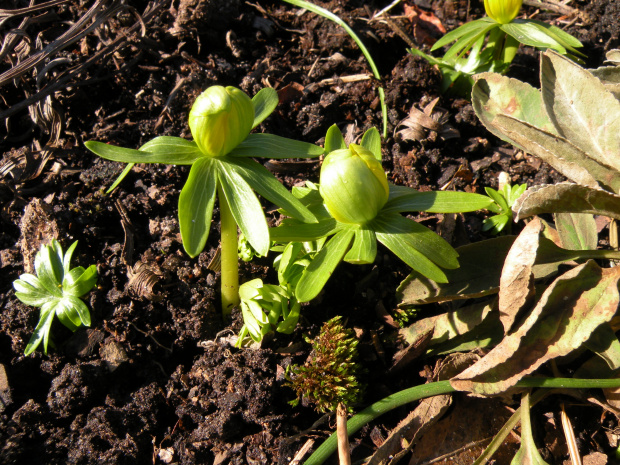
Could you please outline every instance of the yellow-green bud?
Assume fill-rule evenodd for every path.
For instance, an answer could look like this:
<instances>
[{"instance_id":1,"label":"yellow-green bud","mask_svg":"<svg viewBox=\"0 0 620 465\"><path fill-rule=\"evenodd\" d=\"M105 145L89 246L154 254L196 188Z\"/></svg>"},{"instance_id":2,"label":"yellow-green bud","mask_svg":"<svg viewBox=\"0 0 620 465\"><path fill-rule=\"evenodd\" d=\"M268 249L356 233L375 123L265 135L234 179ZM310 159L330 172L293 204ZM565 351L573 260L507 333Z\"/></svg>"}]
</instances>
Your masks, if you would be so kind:
<instances>
[{"instance_id":1,"label":"yellow-green bud","mask_svg":"<svg viewBox=\"0 0 620 465\"><path fill-rule=\"evenodd\" d=\"M251 98L242 91L234 87L210 86L194 102L189 115L189 124L192 135L199 148L206 156L215 157L225 155L231 151L247 137L252 127L254 119L254 109Z\"/></svg>"},{"instance_id":2,"label":"yellow-green bud","mask_svg":"<svg viewBox=\"0 0 620 465\"><path fill-rule=\"evenodd\" d=\"M375 218L388 199L389 193L389 188L386 175L381 164L370 151L356 144L351 144L348 149L343 149L332 151L326 156L321 169L319 189L327 208L332 216L340 222L356 224L364 224Z\"/></svg>"},{"instance_id":3,"label":"yellow-green bud","mask_svg":"<svg viewBox=\"0 0 620 465\"><path fill-rule=\"evenodd\" d=\"M488 16L500 24L507 24L514 20L518 14L522 5L522 0L484 0L484 4L485 10Z\"/></svg>"}]
</instances>

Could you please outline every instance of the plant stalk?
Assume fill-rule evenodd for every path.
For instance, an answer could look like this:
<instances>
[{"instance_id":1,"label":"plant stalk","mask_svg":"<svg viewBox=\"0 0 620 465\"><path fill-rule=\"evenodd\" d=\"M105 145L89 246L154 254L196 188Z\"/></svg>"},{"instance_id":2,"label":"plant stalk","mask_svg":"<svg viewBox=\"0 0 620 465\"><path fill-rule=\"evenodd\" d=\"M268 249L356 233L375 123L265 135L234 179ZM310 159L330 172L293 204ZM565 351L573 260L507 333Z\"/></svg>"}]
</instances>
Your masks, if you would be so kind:
<instances>
[{"instance_id":1,"label":"plant stalk","mask_svg":"<svg viewBox=\"0 0 620 465\"><path fill-rule=\"evenodd\" d=\"M351 465L351 461L347 428L347 410L343 403L339 403L337 407L337 431L338 443L339 465Z\"/></svg>"},{"instance_id":2,"label":"plant stalk","mask_svg":"<svg viewBox=\"0 0 620 465\"><path fill-rule=\"evenodd\" d=\"M221 294L222 314L224 318L228 317L231 313L233 307L239 304L239 275L238 252L238 240L237 225L225 195L220 186L218 186L218 195L220 210L221 240Z\"/></svg>"},{"instance_id":3,"label":"plant stalk","mask_svg":"<svg viewBox=\"0 0 620 465\"><path fill-rule=\"evenodd\" d=\"M351 435L367 424L385 413L408 403L432 396L457 392L451 385L449 379L417 386L400 391L385 398L371 405L351 418L347 423L348 434ZM528 388L541 388L558 389L571 388L580 389L603 388L615 388L620 387L620 378L604 379L547 378L532 377L523 379L517 382L515 387ZM322 465L337 448L337 433L334 433L320 445L317 449L303 465Z\"/></svg>"}]
</instances>

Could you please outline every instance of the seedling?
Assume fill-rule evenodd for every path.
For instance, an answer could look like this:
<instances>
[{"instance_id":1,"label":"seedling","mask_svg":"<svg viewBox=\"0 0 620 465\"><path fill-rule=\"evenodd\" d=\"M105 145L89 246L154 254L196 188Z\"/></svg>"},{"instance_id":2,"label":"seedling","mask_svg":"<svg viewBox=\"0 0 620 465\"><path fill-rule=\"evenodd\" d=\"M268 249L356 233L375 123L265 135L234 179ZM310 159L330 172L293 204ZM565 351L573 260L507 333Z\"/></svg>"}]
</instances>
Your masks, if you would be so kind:
<instances>
[{"instance_id":1,"label":"seedling","mask_svg":"<svg viewBox=\"0 0 620 465\"><path fill-rule=\"evenodd\" d=\"M559 28L538 20L516 18L522 5L522 0L485 0L484 5L487 16L467 23L448 33L435 43L431 49L431 52L454 42L442 58L436 58L413 48L409 50L412 54L421 56L431 63L439 67L443 75L442 92L450 89L459 94L468 95L473 84L472 75L489 71L501 73L505 72L513 60L520 44L535 47L542 50L551 49L576 61L585 56L576 49L582 46L581 42Z\"/></svg>"},{"instance_id":2,"label":"seedling","mask_svg":"<svg viewBox=\"0 0 620 465\"><path fill-rule=\"evenodd\" d=\"M25 349L25 355L32 354L43 341L43 347L46 355L50 338L50 333L54 317L57 316L61 323L73 332L82 325L90 326L91 320L88 308L81 298L85 295L95 286L97 279L97 270L94 264L85 269L81 266L74 268L70 267L71 258L78 242L74 242L63 256L63 251L59 243L54 239L51 244L42 246L35 258L35 264L36 276L31 274L23 274L13 282L16 297L25 304L41 308L39 320L34 332Z\"/></svg>"},{"instance_id":3,"label":"seedling","mask_svg":"<svg viewBox=\"0 0 620 465\"><path fill-rule=\"evenodd\" d=\"M511 232L513 213L511 208L518 198L524 193L527 188L526 184L512 186L508 183L504 183L499 191L489 187L485 187L486 194L495 201L487 209L496 214L488 218L483 221L482 230L494 234L498 234L505 229L509 235Z\"/></svg>"},{"instance_id":4,"label":"seedling","mask_svg":"<svg viewBox=\"0 0 620 465\"><path fill-rule=\"evenodd\" d=\"M179 221L183 246L191 257L197 256L204 248L208 238L216 194L219 199L221 231L221 276L222 310L224 315L229 314L233 306L239 304L237 225L257 254L266 255L270 246L268 226L262 207L254 191L289 212L291 216L306 222L316 221L313 215L265 168L251 157L286 158L300 158L315 157L323 154L323 149L314 145L267 134L250 134L251 130L263 121L275 108L278 102L277 92L270 88L261 89L252 100L239 89L232 87L212 86L203 92L194 103L189 115L189 125L194 141L190 141L177 137L162 136L149 141L137 150L117 147L94 141L85 142L86 147L102 158L125 163L162 163L176 165L191 165L189 176L179 196Z\"/></svg>"},{"instance_id":5,"label":"seedling","mask_svg":"<svg viewBox=\"0 0 620 465\"><path fill-rule=\"evenodd\" d=\"M458 267L457 254L445 240L427 228L412 220L401 216L400 212L421 211L449 213L471 211L488 207L492 202L491 198L477 194L456 192L418 192L412 189L390 185L381 164L380 139L378 131L373 128L365 133L360 145L352 144L347 148L341 133L335 125L327 131L325 146L327 154L322 167L319 186L309 185L304 189L293 191L319 219L319 223L309 224L293 219L287 219L277 228L271 230L271 238L276 242L296 241L301 242L321 239L332 236L304 271L295 288L295 295L299 302L309 301L317 296L341 260L356 264L368 264L375 261L378 240L410 266L431 279L441 282L446 282L446 276L441 268L453 269Z\"/></svg>"}]
</instances>

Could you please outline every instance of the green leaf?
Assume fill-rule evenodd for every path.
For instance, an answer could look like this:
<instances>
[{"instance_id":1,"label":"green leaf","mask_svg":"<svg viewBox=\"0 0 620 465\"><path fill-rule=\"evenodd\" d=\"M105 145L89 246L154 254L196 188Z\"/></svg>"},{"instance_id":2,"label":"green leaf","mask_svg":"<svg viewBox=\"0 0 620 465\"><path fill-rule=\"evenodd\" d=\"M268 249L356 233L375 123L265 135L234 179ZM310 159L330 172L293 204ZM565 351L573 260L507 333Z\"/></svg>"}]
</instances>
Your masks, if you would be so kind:
<instances>
[{"instance_id":1,"label":"green leaf","mask_svg":"<svg viewBox=\"0 0 620 465\"><path fill-rule=\"evenodd\" d=\"M595 353L605 361L610 369L616 371L620 369L620 342L613 329L610 324L603 324L594 331L589 339L585 342L585 346L590 350Z\"/></svg>"},{"instance_id":2,"label":"green leaf","mask_svg":"<svg viewBox=\"0 0 620 465\"><path fill-rule=\"evenodd\" d=\"M324 150L327 155L332 151L342 149L346 149L347 147L341 132L338 127L334 123L328 130L326 134L324 146Z\"/></svg>"},{"instance_id":3,"label":"green leaf","mask_svg":"<svg viewBox=\"0 0 620 465\"><path fill-rule=\"evenodd\" d=\"M406 219L397 214L381 215L370 223L370 227L374 229L378 240L411 267L423 275L438 282L446 282L446 275L436 264L449 268L454 268L458 267L457 254L451 246L441 238L427 228L418 224L411 220Z\"/></svg>"},{"instance_id":4,"label":"green leaf","mask_svg":"<svg viewBox=\"0 0 620 465\"><path fill-rule=\"evenodd\" d=\"M26 347L24 354L27 356L34 352L42 341L44 344L44 352L47 356L47 350L49 339L49 335L54 315L54 308L55 302L48 302L42 307L39 321Z\"/></svg>"},{"instance_id":5,"label":"green leaf","mask_svg":"<svg viewBox=\"0 0 620 465\"><path fill-rule=\"evenodd\" d=\"M270 134L251 134L242 142L230 152L225 157L250 157L275 159L298 158L314 158L323 154L324 149L313 144L294 140Z\"/></svg>"},{"instance_id":6,"label":"green leaf","mask_svg":"<svg viewBox=\"0 0 620 465\"><path fill-rule=\"evenodd\" d=\"M576 38L558 27L552 25L545 22L532 19L527 20L518 20L521 21L527 21L545 29L546 33L550 35L567 48L569 48L583 56L585 56L574 49L575 48L579 48L584 45Z\"/></svg>"},{"instance_id":7,"label":"green leaf","mask_svg":"<svg viewBox=\"0 0 620 465\"><path fill-rule=\"evenodd\" d=\"M420 252L442 268L453 269L458 268L459 264L458 259L458 254L450 244L438 235L426 227L412 220L403 217L395 213L385 214L381 213L376 219L370 222L369 226L374 229L380 241L385 244L385 241L393 243L392 239L385 239L386 236L392 236L396 241L409 246Z\"/></svg>"},{"instance_id":8,"label":"green leaf","mask_svg":"<svg viewBox=\"0 0 620 465\"><path fill-rule=\"evenodd\" d=\"M511 465L548 465L548 463L544 461L537 448L533 437L530 416L530 407L529 392L523 392L520 409L521 411L521 443L519 449L511 462Z\"/></svg>"},{"instance_id":9,"label":"green leaf","mask_svg":"<svg viewBox=\"0 0 620 465\"><path fill-rule=\"evenodd\" d=\"M129 173L135 165L135 163L128 163L111 186L110 186L106 192L106 195L110 194L122 181Z\"/></svg>"},{"instance_id":10,"label":"green leaf","mask_svg":"<svg viewBox=\"0 0 620 465\"><path fill-rule=\"evenodd\" d=\"M96 284L97 278L97 269L95 265L91 265L85 270L81 267L77 267L66 274L63 283L63 294L68 294L79 298L89 292Z\"/></svg>"},{"instance_id":11,"label":"green leaf","mask_svg":"<svg viewBox=\"0 0 620 465\"><path fill-rule=\"evenodd\" d=\"M25 304L37 307L41 307L46 302L50 299L50 294L37 277L31 274L22 274L19 279L13 282L13 286L15 290L15 294L18 299Z\"/></svg>"},{"instance_id":12,"label":"green leaf","mask_svg":"<svg viewBox=\"0 0 620 465\"><path fill-rule=\"evenodd\" d=\"M489 197L479 194L462 192L446 191L419 192L409 189L410 193L406 194L399 192L398 196L391 198L382 209L383 212L403 212L424 211L438 213L453 213L468 212L488 208L493 202Z\"/></svg>"},{"instance_id":13,"label":"green leaf","mask_svg":"<svg viewBox=\"0 0 620 465\"><path fill-rule=\"evenodd\" d=\"M381 137L377 129L373 127L367 130L364 134L361 141L361 146L371 151L377 160L381 162L382 161L381 146Z\"/></svg>"},{"instance_id":14,"label":"green leaf","mask_svg":"<svg viewBox=\"0 0 620 465\"><path fill-rule=\"evenodd\" d=\"M55 315L58 319L65 327L74 332L81 324L80 316L74 307L73 302L69 300L68 296L58 300L54 308ZM77 299L81 304L85 307L85 305L81 300Z\"/></svg>"},{"instance_id":15,"label":"green leaf","mask_svg":"<svg viewBox=\"0 0 620 465\"><path fill-rule=\"evenodd\" d=\"M192 165L188 178L180 194L178 212L181 235L184 248L190 257L196 257L204 248L209 235L218 179L218 175L214 160L210 158L204 157Z\"/></svg>"},{"instance_id":16,"label":"green leaf","mask_svg":"<svg viewBox=\"0 0 620 465\"><path fill-rule=\"evenodd\" d=\"M620 158L618 149L620 145L620 102L612 95L596 77L567 58L551 52L541 55L541 93L550 117L562 135L584 151L598 162L620 171Z\"/></svg>"},{"instance_id":17,"label":"green leaf","mask_svg":"<svg viewBox=\"0 0 620 465\"><path fill-rule=\"evenodd\" d=\"M362 227L355 231L354 241L352 246L344 258L345 261L356 264L370 264L375 261L377 250L377 239L375 233L366 227Z\"/></svg>"},{"instance_id":18,"label":"green leaf","mask_svg":"<svg viewBox=\"0 0 620 465\"><path fill-rule=\"evenodd\" d=\"M73 242L73 243L69 248L64 255L63 260L63 276L69 273L71 269L70 262L75 249L77 246L78 242L77 240Z\"/></svg>"},{"instance_id":19,"label":"green leaf","mask_svg":"<svg viewBox=\"0 0 620 465\"><path fill-rule=\"evenodd\" d=\"M257 252L261 255L267 255L270 244L269 232L266 219L261 205L252 189L241 175L236 170L237 166L229 163L225 160L218 160L217 168L220 186L230 207L231 212L236 222L248 241Z\"/></svg>"},{"instance_id":20,"label":"green leaf","mask_svg":"<svg viewBox=\"0 0 620 465\"><path fill-rule=\"evenodd\" d=\"M288 215L300 220L307 222L312 223L317 221L316 217L276 179L272 173L263 166L254 160L241 158L231 159L225 157L220 159L220 166L226 166L226 170L232 170L239 174L256 192L279 207L285 209Z\"/></svg>"},{"instance_id":21,"label":"green leaf","mask_svg":"<svg viewBox=\"0 0 620 465\"><path fill-rule=\"evenodd\" d=\"M595 219L592 214L566 213L558 213L554 215L556 228L560 237L562 248L574 250L593 250L597 248L598 244L598 233Z\"/></svg>"},{"instance_id":22,"label":"green leaf","mask_svg":"<svg viewBox=\"0 0 620 465\"><path fill-rule=\"evenodd\" d=\"M260 90L252 99L252 103L254 107L254 123L253 121L252 129L256 127L274 111L279 102L278 93L272 88L267 87Z\"/></svg>"},{"instance_id":23,"label":"green leaf","mask_svg":"<svg viewBox=\"0 0 620 465\"><path fill-rule=\"evenodd\" d=\"M511 210L507 203L506 199L501 193L494 189L489 187L485 187L485 191L489 197L493 200L498 204L500 208L500 212L505 211Z\"/></svg>"},{"instance_id":24,"label":"green leaf","mask_svg":"<svg viewBox=\"0 0 620 465\"><path fill-rule=\"evenodd\" d=\"M61 288L63 268L62 261L62 253L59 255L54 249L54 244L55 240L50 244L42 247L35 257L35 269L40 282L47 291L53 296L58 297L62 297L62 292Z\"/></svg>"},{"instance_id":25,"label":"green leaf","mask_svg":"<svg viewBox=\"0 0 620 465\"><path fill-rule=\"evenodd\" d=\"M295 220L287 220L283 221L282 225L275 228L270 228L270 236L272 241L280 243L293 242L306 242L320 239L333 234L339 230L339 224L335 219L330 218L322 220L317 223L313 223L309 224L300 222Z\"/></svg>"},{"instance_id":26,"label":"green leaf","mask_svg":"<svg viewBox=\"0 0 620 465\"><path fill-rule=\"evenodd\" d=\"M522 44L539 48L550 48L565 55L567 52L566 48L551 35L537 25L526 20L518 20L499 26L504 32L513 37Z\"/></svg>"},{"instance_id":27,"label":"green leaf","mask_svg":"<svg viewBox=\"0 0 620 465\"><path fill-rule=\"evenodd\" d=\"M176 137L161 136L155 139L142 146L140 150L126 148L114 146L96 141L91 141L85 142L85 146L94 153L102 158L113 161L128 163L159 163L175 165L190 165L203 156L194 142ZM142 149L147 146L148 152Z\"/></svg>"},{"instance_id":28,"label":"green leaf","mask_svg":"<svg viewBox=\"0 0 620 465\"><path fill-rule=\"evenodd\" d=\"M483 18L466 23L454 30L447 33L435 43L431 49L432 52L450 43L463 38L467 40L472 37L474 37L488 29L492 26L491 22L497 24L493 20L489 21L489 18Z\"/></svg>"},{"instance_id":29,"label":"green leaf","mask_svg":"<svg viewBox=\"0 0 620 465\"><path fill-rule=\"evenodd\" d=\"M344 230L339 232L326 243L321 251L314 257L309 266L305 270L296 287L295 296L299 302L306 302L311 300L317 296L323 288L335 269L342 259L353 238L354 232L351 230Z\"/></svg>"},{"instance_id":30,"label":"green leaf","mask_svg":"<svg viewBox=\"0 0 620 465\"><path fill-rule=\"evenodd\" d=\"M458 57L463 56L468 50L472 49L469 58L464 62L470 65L466 67L473 72L472 65L476 66L482 63L481 56L478 51L472 48L480 49L483 45L484 37L494 29L498 28L499 24L492 22L491 23L479 20L464 24L462 27L480 21L480 26L468 32L458 39L449 49L443 57L443 62L449 62L453 60L459 62ZM446 38L446 34L440 41ZM435 44L434 49L437 44Z\"/></svg>"}]
</instances>

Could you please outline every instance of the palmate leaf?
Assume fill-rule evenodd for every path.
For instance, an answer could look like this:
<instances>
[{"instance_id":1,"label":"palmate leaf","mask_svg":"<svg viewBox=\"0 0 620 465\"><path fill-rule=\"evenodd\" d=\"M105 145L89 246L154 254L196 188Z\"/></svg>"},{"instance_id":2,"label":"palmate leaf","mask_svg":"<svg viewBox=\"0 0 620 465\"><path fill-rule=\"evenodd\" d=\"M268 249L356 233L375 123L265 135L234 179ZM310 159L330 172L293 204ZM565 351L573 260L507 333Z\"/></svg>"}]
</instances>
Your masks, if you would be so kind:
<instances>
[{"instance_id":1,"label":"palmate leaf","mask_svg":"<svg viewBox=\"0 0 620 465\"><path fill-rule=\"evenodd\" d=\"M287 214L297 219L311 223L317 221L316 217L275 178L273 174L262 165L255 161L250 159L237 158L237 159L223 158L218 159L220 166L237 173L259 194L276 205L286 210Z\"/></svg>"},{"instance_id":2,"label":"palmate leaf","mask_svg":"<svg viewBox=\"0 0 620 465\"><path fill-rule=\"evenodd\" d=\"M178 212L181 235L184 249L191 257L197 256L204 248L209 235L218 179L218 173L213 159L205 157L200 159L193 164L186 182L180 194Z\"/></svg>"},{"instance_id":3,"label":"palmate leaf","mask_svg":"<svg viewBox=\"0 0 620 465\"><path fill-rule=\"evenodd\" d=\"M261 255L267 255L270 245L270 241L269 232L266 219L261 205L252 189L241 175L236 171L235 166L218 157L216 166L218 172L219 184L225 196L235 221L253 248Z\"/></svg>"},{"instance_id":4,"label":"palmate leaf","mask_svg":"<svg viewBox=\"0 0 620 465\"><path fill-rule=\"evenodd\" d=\"M54 239L49 246L45 246L35 255L35 269L39 280L43 287L53 296L58 297L62 297L62 290L60 286L63 278L63 264L62 249L59 254L57 249L53 245L59 245Z\"/></svg>"},{"instance_id":5,"label":"palmate leaf","mask_svg":"<svg viewBox=\"0 0 620 465\"><path fill-rule=\"evenodd\" d=\"M274 111L279 101L277 92L274 89L266 87L261 89L252 99L252 103L254 107L254 119L252 128L256 127Z\"/></svg>"},{"instance_id":6,"label":"palmate leaf","mask_svg":"<svg viewBox=\"0 0 620 465\"><path fill-rule=\"evenodd\" d=\"M317 296L323 288L338 264L342 259L353 238L354 230L343 230L334 235L314 258L304 272L296 287L295 294L299 302L306 302L311 300Z\"/></svg>"},{"instance_id":7,"label":"palmate leaf","mask_svg":"<svg viewBox=\"0 0 620 465\"><path fill-rule=\"evenodd\" d=\"M507 34L513 37L522 44L534 47L543 48L550 48L562 54L566 54L567 52L566 48L552 36L547 33L544 28L539 27L538 25L529 21L516 19L509 23L501 25L500 28Z\"/></svg>"},{"instance_id":8,"label":"palmate leaf","mask_svg":"<svg viewBox=\"0 0 620 465\"><path fill-rule=\"evenodd\" d=\"M276 228L270 228L270 234L271 240L278 243L297 242L304 242L316 240L326 237L333 234L339 230L341 226L334 218L321 219L318 223L303 223L296 220L285 219L282 224Z\"/></svg>"},{"instance_id":9,"label":"palmate leaf","mask_svg":"<svg viewBox=\"0 0 620 465\"><path fill-rule=\"evenodd\" d=\"M62 286L63 288L63 294L71 295L76 297L80 297L84 295L92 289L96 283L97 279L97 270L95 265L91 265L86 269L80 266L72 269L65 275Z\"/></svg>"}]
</instances>

